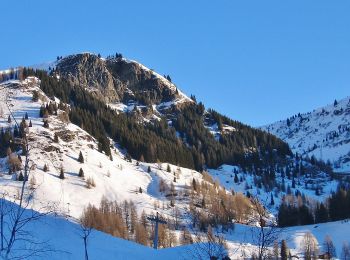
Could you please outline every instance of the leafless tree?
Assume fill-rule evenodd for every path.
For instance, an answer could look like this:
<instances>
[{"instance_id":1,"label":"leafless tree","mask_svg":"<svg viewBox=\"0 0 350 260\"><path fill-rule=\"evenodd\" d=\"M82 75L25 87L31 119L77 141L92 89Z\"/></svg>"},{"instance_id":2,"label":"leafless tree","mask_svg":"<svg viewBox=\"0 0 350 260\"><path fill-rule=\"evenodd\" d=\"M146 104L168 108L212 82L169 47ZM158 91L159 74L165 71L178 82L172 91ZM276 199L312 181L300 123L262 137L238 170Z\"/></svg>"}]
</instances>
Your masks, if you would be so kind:
<instances>
[{"instance_id":1,"label":"leafless tree","mask_svg":"<svg viewBox=\"0 0 350 260\"><path fill-rule=\"evenodd\" d=\"M345 242L344 241L342 248L341 259L344 260L349 260L350 258L350 247L349 243Z\"/></svg>"},{"instance_id":2,"label":"leafless tree","mask_svg":"<svg viewBox=\"0 0 350 260\"><path fill-rule=\"evenodd\" d=\"M304 259L309 260L313 259L317 259L318 251L318 242L316 238L309 232L307 232L304 236L303 241L302 239L302 244L304 248Z\"/></svg>"},{"instance_id":3,"label":"leafless tree","mask_svg":"<svg viewBox=\"0 0 350 260\"><path fill-rule=\"evenodd\" d=\"M80 220L80 235L83 240L84 244L84 250L85 260L87 260L89 259L88 254L88 239L92 232L92 226L90 221L92 221L87 217L89 216L84 215Z\"/></svg>"},{"instance_id":4,"label":"leafless tree","mask_svg":"<svg viewBox=\"0 0 350 260\"><path fill-rule=\"evenodd\" d=\"M194 242L190 248L188 254L192 259L204 260L211 259L209 260L216 259L227 259L227 249L226 242L224 236L218 234L214 234L212 228L209 226L207 233L204 234L195 232L195 237Z\"/></svg>"},{"instance_id":5,"label":"leafless tree","mask_svg":"<svg viewBox=\"0 0 350 260\"><path fill-rule=\"evenodd\" d=\"M323 245L323 247L325 251L325 253L327 253L329 258L332 259L330 258L335 258L336 256L336 249L330 236L328 235L326 235Z\"/></svg>"},{"instance_id":6,"label":"leafless tree","mask_svg":"<svg viewBox=\"0 0 350 260\"><path fill-rule=\"evenodd\" d=\"M31 148L28 139L28 127L27 127L21 139L15 139L15 143L22 146L22 152L25 156L25 159L23 163L23 180L17 197L12 202L7 193L3 193L0 199L1 245L0 256L6 259L22 259L42 254L51 250L45 242L38 242L27 228L29 224L52 212L53 207L45 206L37 211L33 210L31 200L36 189L26 189L27 183L29 179L31 169L34 163L30 159L30 154ZM18 128L20 128L7 101L6 104L10 114ZM14 247L18 241L25 244L25 248L18 249Z\"/></svg>"},{"instance_id":7,"label":"leafless tree","mask_svg":"<svg viewBox=\"0 0 350 260\"><path fill-rule=\"evenodd\" d=\"M253 241L254 241L258 248L257 257L260 260L266 259L270 257L269 248L273 246L276 240L278 241L281 231L273 221L271 221L268 212L264 206L256 197L251 197L251 204L253 212L252 220L250 221L252 225L257 225L251 228L252 236Z\"/></svg>"},{"instance_id":8,"label":"leafless tree","mask_svg":"<svg viewBox=\"0 0 350 260\"><path fill-rule=\"evenodd\" d=\"M0 251L3 251L4 249L4 241L5 237L4 233L5 223L5 217L9 214L10 210L9 204L6 202L6 198L8 195L8 193L6 192L2 192L0 199L0 241L1 239L0 246Z\"/></svg>"}]
</instances>

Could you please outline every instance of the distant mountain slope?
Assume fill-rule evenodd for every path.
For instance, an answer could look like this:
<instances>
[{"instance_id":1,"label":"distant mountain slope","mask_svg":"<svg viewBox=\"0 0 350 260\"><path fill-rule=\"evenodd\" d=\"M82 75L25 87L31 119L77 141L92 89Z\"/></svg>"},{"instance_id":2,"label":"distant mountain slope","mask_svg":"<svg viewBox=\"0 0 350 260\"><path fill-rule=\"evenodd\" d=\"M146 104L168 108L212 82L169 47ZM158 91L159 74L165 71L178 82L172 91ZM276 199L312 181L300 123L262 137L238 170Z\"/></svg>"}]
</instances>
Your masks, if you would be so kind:
<instances>
[{"instance_id":1,"label":"distant mountain slope","mask_svg":"<svg viewBox=\"0 0 350 260\"><path fill-rule=\"evenodd\" d=\"M279 137L288 143L293 151L298 153L304 156L315 157L331 163L335 171L344 172L350 172L350 98L348 97L339 101L335 101L334 104L319 108L309 113L296 115L290 118L261 127L261 129L265 130Z\"/></svg>"},{"instance_id":2,"label":"distant mountain slope","mask_svg":"<svg viewBox=\"0 0 350 260\"><path fill-rule=\"evenodd\" d=\"M41 79L41 89L50 97L56 97L73 106L70 115L72 122L83 128L100 141L108 154L108 143L106 136L111 138L126 149L133 158L150 162L161 161L199 170L209 167L217 167L224 163L244 166L269 167L274 164L283 162L287 156L291 156L291 151L286 143L272 135L228 118L210 109L206 110L204 104L196 102L195 97L189 98L178 89L171 81L169 76L161 76L152 70L137 62L128 60L119 55L102 58L98 55L85 53L71 55L59 59L48 75L42 72L24 71L25 76L34 75Z\"/></svg>"}]
</instances>

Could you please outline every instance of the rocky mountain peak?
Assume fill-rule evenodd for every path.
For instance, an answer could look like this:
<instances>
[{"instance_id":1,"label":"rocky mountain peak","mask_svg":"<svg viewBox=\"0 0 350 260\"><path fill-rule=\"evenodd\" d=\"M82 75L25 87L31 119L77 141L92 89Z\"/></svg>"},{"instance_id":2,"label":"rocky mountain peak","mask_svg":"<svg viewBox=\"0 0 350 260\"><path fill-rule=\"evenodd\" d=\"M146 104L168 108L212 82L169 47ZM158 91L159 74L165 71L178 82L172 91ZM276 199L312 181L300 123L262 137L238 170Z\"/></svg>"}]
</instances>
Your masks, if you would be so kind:
<instances>
[{"instance_id":1,"label":"rocky mountain peak","mask_svg":"<svg viewBox=\"0 0 350 260\"><path fill-rule=\"evenodd\" d=\"M108 103L113 103L120 102L127 104L131 102L143 105L158 105L164 102L174 101L181 98L190 101L190 99L180 92L175 85L165 78L156 73L152 70L135 61L131 61L120 57L110 57L106 59L94 54L88 53L71 55L64 58L59 61L56 67L56 71L59 75L75 85L79 85L91 91Z\"/></svg>"}]
</instances>

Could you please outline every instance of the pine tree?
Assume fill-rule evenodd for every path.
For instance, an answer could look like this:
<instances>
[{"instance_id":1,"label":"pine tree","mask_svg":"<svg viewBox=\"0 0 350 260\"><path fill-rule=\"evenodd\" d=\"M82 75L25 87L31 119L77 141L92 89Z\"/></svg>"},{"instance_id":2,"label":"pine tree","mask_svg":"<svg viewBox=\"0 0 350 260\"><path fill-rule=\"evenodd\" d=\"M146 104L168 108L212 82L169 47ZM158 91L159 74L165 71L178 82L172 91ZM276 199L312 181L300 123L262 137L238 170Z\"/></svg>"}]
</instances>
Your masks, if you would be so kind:
<instances>
[{"instance_id":1,"label":"pine tree","mask_svg":"<svg viewBox=\"0 0 350 260\"><path fill-rule=\"evenodd\" d=\"M44 122L43 127L48 128L49 128L49 124L48 120L47 120L42 121Z\"/></svg>"},{"instance_id":2,"label":"pine tree","mask_svg":"<svg viewBox=\"0 0 350 260\"><path fill-rule=\"evenodd\" d=\"M35 102L37 102L39 98L38 90L37 92L36 90L34 91L33 92L32 100Z\"/></svg>"},{"instance_id":3,"label":"pine tree","mask_svg":"<svg viewBox=\"0 0 350 260\"><path fill-rule=\"evenodd\" d=\"M281 260L287 260L288 258L288 249L287 245L286 240L282 240L281 245Z\"/></svg>"},{"instance_id":4,"label":"pine tree","mask_svg":"<svg viewBox=\"0 0 350 260\"><path fill-rule=\"evenodd\" d=\"M43 169L44 172L47 172L49 170L47 164L45 162Z\"/></svg>"},{"instance_id":5,"label":"pine tree","mask_svg":"<svg viewBox=\"0 0 350 260\"><path fill-rule=\"evenodd\" d=\"M274 199L272 193L271 194L271 198L270 205L274 205L275 204Z\"/></svg>"},{"instance_id":6,"label":"pine tree","mask_svg":"<svg viewBox=\"0 0 350 260\"><path fill-rule=\"evenodd\" d=\"M84 163L84 158L82 152L80 151L79 155L78 162L83 163Z\"/></svg>"},{"instance_id":7,"label":"pine tree","mask_svg":"<svg viewBox=\"0 0 350 260\"><path fill-rule=\"evenodd\" d=\"M80 168L78 176L80 177L84 177L84 172L82 168Z\"/></svg>"},{"instance_id":8,"label":"pine tree","mask_svg":"<svg viewBox=\"0 0 350 260\"><path fill-rule=\"evenodd\" d=\"M57 143L59 142L59 138L57 133L54 133L54 142Z\"/></svg>"},{"instance_id":9,"label":"pine tree","mask_svg":"<svg viewBox=\"0 0 350 260\"><path fill-rule=\"evenodd\" d=\"M28 120L29 119L28 114L26 111L25 116L25 120Z\"/></svg>"},{"instance_id":10,"label":"pine tree","mask_svg":"<svg viewBox=\"0 0 350 260\"><path fill-rule=\"evenodd\" d=\"M10 114L8 117L8 123L11 123L12 121Z\"/></svg>"},{"instance_id":11,"label":"pine tree","mask_svg":"<svg viewBox=\"0 0 350 260\"><path fill-rule=\"evenodd\" d=\"M193 177L192 183L192 187L194 191L197 191L197 185L195 180Z\"/></svg>"},{"instance_id":12,"label":"pine tree","mask_svg":"<svg viewBox=\"0 0 350 260\"><path fill-rule=\"evenodd\" d=\"M59 178L63 180L64 179L65 179L64 171L63 167L61 167L60 172Z\"/></svg>"},{"instance_id":13,"label":"pine tree","mask_svg":"<svg viewBox=\"0 0 350 260\"><path fill-rule=\"evenodd\" d=\"M24 181L24 177L22 171L21 171L17 179L19 181Z\"/></svg>"},{"instance_id":14,"label":"pine tree","mask_svg":"<svg viewBox=\"0 0 350 260\"><path fill-rule=\"evenodd\" d=\"M152 167L148 166L147 171L149 173L151 173L151 168Z\"/></svg>"},{"instance_id":15,"label":"pine tree","mask_svg":"<svg viewBox=\"0 0 350 260\"><path fill-rule=\"evenodd\" d=\"M30 127L32 127L32 121L30 119L29 126Z\"/></svg>"},{"instance_id":16,"label":"pine tree","mask_svg":"<svg viewBox=\"0 0 350 260\"><path fill-rule=\"evenodd\" d=\"M169 172L171 172L171 168L169 164L167 166L167 172L171 173Z\"/></svg>"},{"instance_id":17,"label":"pine tree","mask_svg":"<svg viewBox=\"0 0 350 260\"><path fill-rule=\"evenodd\" d=\"M238 172L235 172L234 181L236 183L240 182L239 181L239 179L237 173Z\"/></svg>"}]
</instances>

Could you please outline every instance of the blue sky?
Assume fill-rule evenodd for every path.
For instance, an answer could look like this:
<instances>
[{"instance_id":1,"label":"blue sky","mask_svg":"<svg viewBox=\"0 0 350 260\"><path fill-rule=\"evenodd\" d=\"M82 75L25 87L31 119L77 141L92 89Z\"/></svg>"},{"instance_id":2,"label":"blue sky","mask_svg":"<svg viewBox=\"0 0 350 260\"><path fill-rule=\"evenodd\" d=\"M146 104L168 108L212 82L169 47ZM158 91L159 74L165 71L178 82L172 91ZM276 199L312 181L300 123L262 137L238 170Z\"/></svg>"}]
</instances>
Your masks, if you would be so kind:
<instances>
[{"instance_id":1,"label":"blue sky","mask_svg":"<svg viewBox=\"0 0 350 260\"><path fill-rule=\"evenodd\" d=\"M70 1L64 0L56 1L21 0L23 1L2 1L1 8L0 69L21 65L30 65L52 60L58 55L64 55L85 51L100 53L104 56L120 51L126 57L137 60L162 74L169 74L178 87L188 94L193 94L207 106L235 119L256 126L275 121L300 112L305 112L350 95L350 1L306 1L302 0L290 1L253 1L249 0L205 1L154 1L111 1Z\"/></svg>"}]
</instances>

